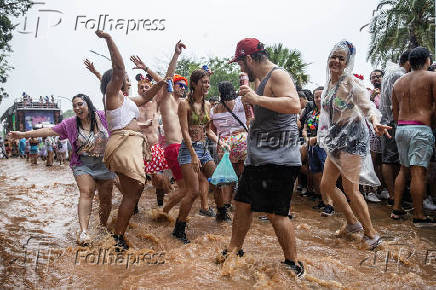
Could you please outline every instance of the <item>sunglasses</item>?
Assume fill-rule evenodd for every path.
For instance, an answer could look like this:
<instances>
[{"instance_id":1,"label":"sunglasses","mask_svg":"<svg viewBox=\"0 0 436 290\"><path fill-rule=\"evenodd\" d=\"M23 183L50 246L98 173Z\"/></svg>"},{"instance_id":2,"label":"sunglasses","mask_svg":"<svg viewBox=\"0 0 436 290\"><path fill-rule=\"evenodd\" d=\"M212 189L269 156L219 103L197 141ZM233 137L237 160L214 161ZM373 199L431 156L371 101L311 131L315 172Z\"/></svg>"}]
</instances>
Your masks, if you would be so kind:
<instances>
[{"instance_id":1,"label":"sunglasses","mask_svg":"<svg viewBox=\"0 0 436 290\"><path fill-rule=\"evenodd\" d=\"M179 85L179 86L184 88L187 89L187 85L186 85L182 83L179 82L175 83L175 85Z\"/></svg>"}]
</instances>

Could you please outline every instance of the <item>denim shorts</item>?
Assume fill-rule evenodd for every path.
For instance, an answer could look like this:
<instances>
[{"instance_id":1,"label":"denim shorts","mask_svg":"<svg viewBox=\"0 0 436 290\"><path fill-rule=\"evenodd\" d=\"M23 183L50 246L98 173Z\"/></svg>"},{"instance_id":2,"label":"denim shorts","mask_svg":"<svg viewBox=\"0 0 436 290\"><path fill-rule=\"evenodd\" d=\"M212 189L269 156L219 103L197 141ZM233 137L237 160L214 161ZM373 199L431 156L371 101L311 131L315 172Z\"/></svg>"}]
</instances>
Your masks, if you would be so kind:
<instances>
[{"instance_id":1,"label":"denim shorts","mask_svg":"<svg viewBox=\"0 0 436 290\"><path fill-rule=\"evenodd\" d=\"M429 126L421 125L406 125L404 126L398 126L396 132L395 139L397 143L399 154L400 164L406 167L415 166L419 166L427 168L433 152L434 143L435 141L433 133Z\"/></svg>"},{"instance_id":2,"label":"denim shorts","mask_svg":"<svg viewBox=\"0 0 436 290\"><path fill-rule=\"evenodd\" d=\"M318 173L323 172L324 168L324 164L327 157L327 155L324 149L319 147L320 146L316 145L314 146L309 146L308 151L308 156L309 170L313 173Z\"/></svg>"},{"instance_id":3,"label":"denim shorts","mask_svg":"<svg viewBox=\"0 0 436 290\"><path fill-rule=\"evenodd\" d=\"M198 157L202 166L208 162L213 160L208 149L207 144L208 143L200 141L198 142L192 142L192 146ZM178 161L180 165L189 164L191 163L191 154L184 141L182 141L179 151L178 157Z\"/></svg>"},{"instance_id":4,"label":"denim shorts","mask_svg":"<svg viewBox=\"0 0 436 290\"><path fill-rule=\"evenodd\" d=\"M115 178L115 174L107 169L107 168L103 162L102 157L94 157L90 156L80 155L79 158L81 165L79 165L72 167L74 177L81 175L86 174L90 175L93 179L98 180L109 180Z\"/></svg>"}]
</instances>

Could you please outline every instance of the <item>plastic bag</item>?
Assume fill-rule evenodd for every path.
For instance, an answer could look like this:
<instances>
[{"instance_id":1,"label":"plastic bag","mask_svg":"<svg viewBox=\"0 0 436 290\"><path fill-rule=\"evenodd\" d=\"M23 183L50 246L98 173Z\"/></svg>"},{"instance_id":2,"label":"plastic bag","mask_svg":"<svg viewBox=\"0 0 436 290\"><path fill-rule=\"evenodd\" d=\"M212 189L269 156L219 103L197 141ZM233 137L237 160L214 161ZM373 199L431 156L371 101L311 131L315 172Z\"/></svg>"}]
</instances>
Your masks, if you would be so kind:
<instances>
[{"instance_id":1,"label":"plastic bag","mask_svg":"<svg viewBox=\"0 0 436 290\"><path fill-rule=\"evenodd\" d=\"M217 166L211 178L208 179L209 182L215 185L221 185L225 184L234 183L238 181L238 178L234 170L231 162L229 156L229 152L225 152L220 162Z\"/></svg>"}]
</instances>

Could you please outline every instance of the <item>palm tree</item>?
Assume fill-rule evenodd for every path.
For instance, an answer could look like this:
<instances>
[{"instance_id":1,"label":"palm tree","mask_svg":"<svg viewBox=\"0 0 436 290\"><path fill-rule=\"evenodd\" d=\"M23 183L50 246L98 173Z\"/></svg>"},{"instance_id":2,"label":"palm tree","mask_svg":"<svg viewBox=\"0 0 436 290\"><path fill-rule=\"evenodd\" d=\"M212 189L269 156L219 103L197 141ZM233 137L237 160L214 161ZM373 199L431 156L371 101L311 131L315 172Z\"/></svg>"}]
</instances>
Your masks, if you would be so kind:
<instances>
[{"instance_id":1,"label":"palm tree","mask_svg":"<svg viewBox=\"0 0 436 290\"><path fill-rule=\"evenodd\" d=\"M284 48L282 43L278 43L280 44L275 44L266 48L270 60L277 65L282 67L288 71L291 75L297 86L301 86L305 85L308 81L309 77L305 71L306 67L310 64L303 62L301 52L297 50L293 49Z\"/></svg>"},{"instance_id":2,"label":"palm tree","mask_svg":"<svg viewBox=\"0 0 436 290\"><path fill-rule=\"evenodd\" d=\"M373 65L384 64L389 60L397 62L402 52L409 48L414 48L418 46L423 46L431 50L434 55L435 35L434 17L435 5L434 0L381 0L373 12L373 16L370 23L363 26L360 30L368 26L371 36L371 40L367 58Z\"/></svg>"}]
</instances>

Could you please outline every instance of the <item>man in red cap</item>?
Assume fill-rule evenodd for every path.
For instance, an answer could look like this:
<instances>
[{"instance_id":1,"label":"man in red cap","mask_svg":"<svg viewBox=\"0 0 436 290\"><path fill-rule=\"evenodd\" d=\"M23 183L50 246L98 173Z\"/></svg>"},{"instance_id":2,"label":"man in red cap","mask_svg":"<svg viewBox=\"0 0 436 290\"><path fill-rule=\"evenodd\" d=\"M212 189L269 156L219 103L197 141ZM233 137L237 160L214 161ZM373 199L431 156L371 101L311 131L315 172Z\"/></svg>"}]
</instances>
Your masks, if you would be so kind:
<instances>
[{"instance_id":1,"label":"man in red cap","mask_svg":"<svg viewBox=\"0 0 436 290\"><path fill-rule=\"evenodd\" d=\"M254 119L251 123L247 142L248 146L248 152L243 173L234 199L236 208L232 228L232 236L229 246L223 253L225 259L230 252L236 252L239 257L244 254L242 247L252 219L252 212L266 212L272 224L280 245L283 250L285 259L284 263L292 269L299 278L304 274L304 268L302 262L297 262L296 243L294 228L288 216L293 186L301 164L300 150L298 143L298 136L297 115L301 109L298 95L288 72L278 67L268 59L268 55L263 44L254 38L246 38L238 42L234 58L230 62L237 62L242 72L247 73L250 82L261 80L255 92L247 85L243 85L238 89L243 101L254 106Z\"/></svg>"}]
</instances>

